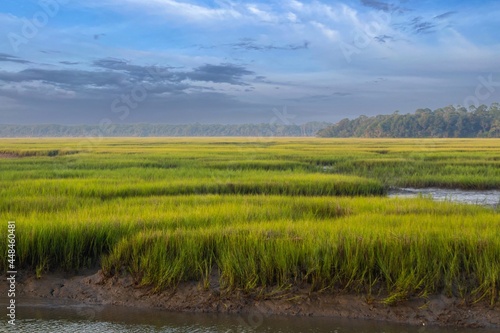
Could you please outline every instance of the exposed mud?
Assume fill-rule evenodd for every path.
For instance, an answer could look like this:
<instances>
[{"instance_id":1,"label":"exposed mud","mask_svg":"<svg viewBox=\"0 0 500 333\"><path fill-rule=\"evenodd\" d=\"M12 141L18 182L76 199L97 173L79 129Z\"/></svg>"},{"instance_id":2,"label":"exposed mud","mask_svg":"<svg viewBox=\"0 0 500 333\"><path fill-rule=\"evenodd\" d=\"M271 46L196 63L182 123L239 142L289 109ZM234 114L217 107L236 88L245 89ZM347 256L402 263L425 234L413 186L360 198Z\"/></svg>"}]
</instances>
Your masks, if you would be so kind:
<instances>
[{"instance_id":1,"label":"exposed mud","mask_svg":"<svg viewBox=\"0 0 500 333\"><path fill-rule=\"evenodd\" d=\"M325 316L329 317L379 320L391 322L418 325L431 325L465 327L500 327L500 306L491 307L486 303L467 304L463 299L451 298L442 295L429 297L428 299L411 299L391 306L385 305L376 300L368 300L365 296L340 293L339 294L311 292L308 287L296 288L272 295L249 295L239 291L228 293L221 291L214 276L208 289L197 283L183 283L173 290L156 293L150 288L138 286L130 276L106 278L101 272L93 270L73 276L61 273L50 273L38 279L32 274L19 274L17 278L17 301L21 303L23 299L38 298L59 300L73 300L83 304L116 305L145 308L160 308L171 311L235 313L259 313L263 315ZM0 293L6 295L6 284L1 284Z\"/></svg>"},{"instance_id":2,"label":"exposed mud","mask_svg":"<svg viewBox=\"0 0 500 333\"><path fill-rule=\"evenodd\" d=\"M7 159L14 158L18 158L18 156L14 154L6 153L0 153L0 159Z\"/></svg>"}]
</instances>

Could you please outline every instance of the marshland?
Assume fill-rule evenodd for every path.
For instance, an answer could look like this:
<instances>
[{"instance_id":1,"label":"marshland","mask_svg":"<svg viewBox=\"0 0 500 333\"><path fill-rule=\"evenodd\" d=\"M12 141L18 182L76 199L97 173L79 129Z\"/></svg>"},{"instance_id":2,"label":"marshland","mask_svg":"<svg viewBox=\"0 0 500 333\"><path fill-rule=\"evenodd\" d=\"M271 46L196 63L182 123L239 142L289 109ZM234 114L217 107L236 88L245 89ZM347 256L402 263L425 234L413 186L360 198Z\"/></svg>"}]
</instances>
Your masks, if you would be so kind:
<instances>
[{"instance_id":1,"label":"marshland","mask_svg":"<svg viewBox=\"0 0 500 333\"><path fill-rule=\"evenodd\" d=\"M366 300L395 306L408 299L442 295L459 298L470 304L482 302L493 308L497 303L500 284L500 216L496 208L436 201L424 196L413 198L388 198L389 189L408 187L421 188L432 187L471 190L500 189L500 139L363 139L267 138L121 138L86 141L82 139L23 139L0 140L0 221L16 221L17 269L31 272L40 278L57 271L75 274L82 269L99 268L106 277L130 275L138 287L150 287L155 293L174 289L184 282L197 282L201 288L210 288L215 276L222 293L240 292L266 299L299 287L325 294L347 293L366 296ZM0 242L0 252L7 253L7 242ZM7 272L7 261L1 261L0 268ZM1 228L0 237L6 238L7 228Z\"/></svg>"}]
</instances>

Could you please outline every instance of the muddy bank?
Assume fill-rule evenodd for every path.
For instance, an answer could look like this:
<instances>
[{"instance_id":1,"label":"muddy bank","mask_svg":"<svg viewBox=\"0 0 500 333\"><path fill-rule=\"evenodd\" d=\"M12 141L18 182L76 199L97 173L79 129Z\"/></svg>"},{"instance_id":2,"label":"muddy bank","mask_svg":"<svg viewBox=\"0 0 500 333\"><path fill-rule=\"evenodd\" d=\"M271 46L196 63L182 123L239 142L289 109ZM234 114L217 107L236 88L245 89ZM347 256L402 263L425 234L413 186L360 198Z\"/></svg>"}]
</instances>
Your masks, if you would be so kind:
<instances>
[{"instance_id":1,"label":"muddy bank","mask_svg":"<svg viewBox=\"0 0 500 333\"><path fill-rule=\"evenodd\" d=\"M116 305L145 308L159 308L171 311L235 313L259 313L263 316L267 315L322 316L358 319L370 319L417 325L431 325L465 327L500 327L500 305L490 308L487 303L467 304L461 299L442 296L433 296L427 299L413 299L391 306L387 306L376 300L367 300L365 296L346 294L338 294L310 292L309 288L297 288L273 295L262 296L248 295L237 291L230 294L221 292L215 277L211 282L211 286L207 289L198 283L183 283L177 289L158 293L153 292L151 288L137 286L131 277L117 277L107 278L99 271L88 271L72 277L62 273L50 273L38 279L32 274L19 274L17 278L17 299L18 303L28 298L42 298L46 300L72 300L85 304L108 305ZM0 289L1 295L6 295L6 283L2 283Z\"/></svg>"}]
</instances>

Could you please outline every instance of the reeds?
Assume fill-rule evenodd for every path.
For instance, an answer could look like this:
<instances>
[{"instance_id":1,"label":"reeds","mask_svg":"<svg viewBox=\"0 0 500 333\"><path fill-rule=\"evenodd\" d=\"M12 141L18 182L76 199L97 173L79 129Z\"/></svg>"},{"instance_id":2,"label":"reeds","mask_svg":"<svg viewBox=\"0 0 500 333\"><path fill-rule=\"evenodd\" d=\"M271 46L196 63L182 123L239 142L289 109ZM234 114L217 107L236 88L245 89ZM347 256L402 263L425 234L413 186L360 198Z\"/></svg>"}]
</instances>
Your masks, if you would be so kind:
<instances>
[{"instance_id":1,"label":"reeds","mask_svg":"<svg viewBox=\"0 0 500 333\"><path fill-rule=\"evenodd\" d=\"M18 268L34 270L39 274L56 269L74 270L99 265L107 275L130 272L139 284L152 285L158 290L174 287L183 281L198 281L207 286L214 271L218 273L220 285L228 291L236 289L252 292L262 289L307 285L312 289L334 292L341 290L380 296L389 304L409 297L443 293L475 300L486 299L492 304L497 301L500 284L500 215L492 209L444 202L437 203L425 198L391 199L381 196L390 185L418 186L425 185L471 188L499 188L500 140L438 140L431 149L417 150L420 141L402 140L306 140L284 139L246 144L244 139L218 140L184 139L106 140L91 149L72 149L70 140L39 140L28 144L21 140L2 140L0 151L9 152L8 158L0 159L0 221L16 220ZM0 252L7 253L6 242L0 242ZM60 151L56 156L40 153L54 150ZM2 228L0 237L6 238L7 228ZM6 262L0 262L0 269L6 270Z\"/></svg>"}]
</instances>

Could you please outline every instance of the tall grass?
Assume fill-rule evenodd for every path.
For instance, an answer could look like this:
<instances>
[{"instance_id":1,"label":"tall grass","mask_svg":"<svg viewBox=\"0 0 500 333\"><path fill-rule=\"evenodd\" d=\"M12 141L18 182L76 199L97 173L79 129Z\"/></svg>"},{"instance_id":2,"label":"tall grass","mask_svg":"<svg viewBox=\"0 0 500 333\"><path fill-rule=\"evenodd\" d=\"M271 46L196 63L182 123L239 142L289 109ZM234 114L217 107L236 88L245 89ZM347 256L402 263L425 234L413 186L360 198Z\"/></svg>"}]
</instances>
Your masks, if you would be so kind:
<instances>
[{"instance_id":1,"label":"tall grass","mask_svg":"<svg viewBox=\"0 0 500 333\"><path fill-rule=\"evenodd\" d=\"M214 262L220 272L220 284L230 289L242 289L250 292L262 287L273 287L286 288L292 285L308 283L315 290L345 290L359 293L382 294L388 303L414 296L424 297L431 294L442 293L475 300L486 298L493 304L497 301L500 271L500 243L494 231L499 227L500 218L484 213L478 216L461 217L456 215L441 217L438 226L434 215L418 216L418 222L412 223L417 216L391 216L372 214L362 214L341 219L335 222L301 221L291 224L285 221L273 222L222 229L214 228L195 230L157 231L137 234L134 238L124 240L104 259L103 266L106 272L113 272L126 266L141 284L153 284L159 288L173 287L182 281L207 279ZM483 225L484 233L476 234L477 222L492 217L488 226Z\"/></svg>"},{"instance_id":2,"label":"tall grass","mask_svg":"<svg viewBox=\"0 0 500 333\"><path fill-rule=\"evenodd\" d=\"M261 140L229 139L112 139L87 147L71 140L0 140L0 221L16 220L17 229L17 266L40 273L58 269L72 270L98 266L108 275L130 272L139 284L153 286L158 290L174 287L184 281L199 281L207 287L214 272L218 273L220 285L228 291L239 289L250 292L271 288L284 289L300 285L327 292L345 291L378 295L389 303L410 297L442 293L475 300L486 299L493 304L498 298L500 267L500 216L493 209L442 202L437 203L425 198L407 199L390 199L382 196L389 186L440 186L470 188L499 188L500 140L305 140L299 139ZM7 253L6 242L0 242L0 253ZM0 228L0 238L6 238L7 228ZM6 262L0 262L0 269L6 270Z\"/></svg>"}]
</instances>

